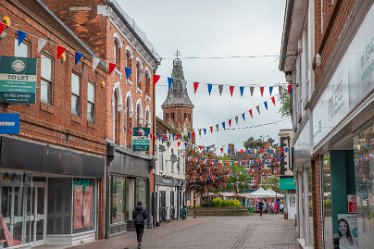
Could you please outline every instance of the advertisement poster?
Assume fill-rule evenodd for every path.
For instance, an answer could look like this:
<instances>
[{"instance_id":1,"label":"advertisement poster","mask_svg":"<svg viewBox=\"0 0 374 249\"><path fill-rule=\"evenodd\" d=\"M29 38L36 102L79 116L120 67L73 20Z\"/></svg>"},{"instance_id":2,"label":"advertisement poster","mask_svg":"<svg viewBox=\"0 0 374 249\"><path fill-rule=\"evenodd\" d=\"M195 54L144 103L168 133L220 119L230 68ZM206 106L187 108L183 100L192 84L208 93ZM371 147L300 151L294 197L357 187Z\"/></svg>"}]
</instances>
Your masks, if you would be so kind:
<instances>
[{"instance_id":1,"label":"advertisement poster","mask_svg":"<svg viewBox=\"0 0 374 249\"><path fill-rule=\"evenodd\" d=\"M150 132L150 128L145 128L135 127L134 129L133 127L132 143L133 151L147 151L149 150L150 142L149 136Z\"/></svg>"},{"instance_id":2,"label":"advertisement poster","mask_svg":"<svg viewBox=\"0 0 374 249\"><path fill-rule=\"evenodd\" d=\"M358 237L357 216L354 214L338 214L338 235L334 240L334 248L345 249L358 249L358 242L357 244Z\"/></svg>"},{"instance_id":3,"label":"advertisement poster","mask_svg":"<svg viewBox=\"0 0 374 249\"><path fill-rule=\"evenodd\" d=\"M82 222L82 212L83 208L82 193L82 186L78 185L80 186L74 186L74 204L73 208L74 212L74 220L73 218L74 224L74 229L81 229L83 225Z\"/></svg>"},{"instance_id":4,"label":"advertisement poster","mask_svg":"<svg viewBox=\"0 0 374 249\"><path fill-rule=\"evenodd\" d=\"M84 227L89 228L92 226L92 213L93 209L92 205L93 201L93 187L91 186L87 186L85 187L84 200L84 205L83 216L84 222L83 220L84 226Z\"/></svg>"}]
</instances>

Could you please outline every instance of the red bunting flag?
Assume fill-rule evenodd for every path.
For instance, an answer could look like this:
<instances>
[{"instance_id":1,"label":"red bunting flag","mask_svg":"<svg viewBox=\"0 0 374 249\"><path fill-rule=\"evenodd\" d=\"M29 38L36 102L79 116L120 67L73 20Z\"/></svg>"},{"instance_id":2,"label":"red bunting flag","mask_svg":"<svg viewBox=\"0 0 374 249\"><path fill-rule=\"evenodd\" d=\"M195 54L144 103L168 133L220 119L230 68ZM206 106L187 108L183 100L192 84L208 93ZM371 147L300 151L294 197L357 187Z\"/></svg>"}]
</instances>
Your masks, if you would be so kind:
<instances>
[{"instance_id":1,"label":"red bunting flag","mask_svg":"<svg viewBox=\"0 0 374 249\"><path fill-rule=\"evenodd\" d=\"M150 140L154 139L153 138L153 136L151 132L149 135L150 136Z\"/></svg>"},{"instance_id":2,"label":"red bunting flag","mask_svg":"<svg viewBox=\"0 0 374 249\"><path fill-rule=\"evenodd\" d=\"M194 94L196 94L197 89L199 85L199 82L194 82L193 85L194 90Z\"/></svg>"},{"instance_id":3,"label":"red bunting flag","mask_svg":"<svg viewBox=\"0 0 374 249\"><path fill-rule=\"evenodd\" d=\"M192 137L195 137L195 131L192 132Z\"/></svg>"},{"instance_id":4,"label":"red bunting flag","mask_svg":"<svg viewBox=\"0 0 374 249\"><path fill-rule=\"evenodd\" d=\"M228 121L230 128L232 124L232 119L229 119Z\"/></svg>"},{"instance_id":5,"label":"red bunting flag","mask_svg":"<svg viewBox=\"0 0 374 249\"><path fill-rule=\"evenodd\" d=\"M108 75L110 75L112 73L116 66L116 64L109 62L108 71Z\"/></svg>"},{"instance_id":6,"label":"red bunting flag","mask_svg":"<svg viewBox=\"0 0 374 249\"><path fill-rule=\"evenodd\" d=\"M291 82L289 85L288 83L288 93L291 94L292 86Z\"/></svg>"},{"instance_id":7,"label":"red bunting flag","mask_svg":"<svg viewBox=\"0 0 374 249\"><path fill-rule=\"evenodd\" d=\"M181 142L179 140L178 143L178 147L180 147Z\"/></svg>"},{"instance_id":8,"label":"red bunting flag","mask_svg":"<svg viewBox=\"0 0 374 249\"><path fill-rule=\"evenodd\" d=\"M64 52L65 52L66 48L62 46L57 46L57 59L59 59Z\"/></svg>"},{"instance_id":9,"label":"red bunting flag","mask_svg":"<svg viewBox=\"0 0 374 249\"><path fill-rule=\"evenodd\" d=\"M250 109L249 112L250 115L253 119L252 110L253 109Z\"/></svg>"},{"instance_id":10,"label":"red bunting flag","mask_svg":"<svg viewBox=\"0 0 374 249\"><path fill-rule=\"evenodd\" d=\"M234 87L236 86L229 86L231 96L232 98L234 91Z\"/></svg>"},{"instance_id":11,"label":"red bunting flag","mask_svg":"<svg viewBox=\"0 0 374 249\"><path fill-rule=\"evenodd\" d=\"M214 127L210 126L210 132L213 133L213 128Z\"/></svg>"},{"instance_id":12,"label":"red bunting flag","mask_svg":"<svg viewBox=\"0 0 374 249\"><path fill-rule=\"evenodd\" d=\"M273 104L275 105L275 98L274 95L271 99Z\"/></svg>"},{"instance_id":13,"label":"red bunting flag","mask_svg":"<svg viewBox=\"0 0 374 249\"><path fill-rule=\"evenodd\" d=\"M153 85L156 85L159 80L161 76L159 75L154 74L153 79Z\"/></svg>"},{"instance_id":14,"label":"red bunting flag","mask_svg":"<svg viewBox=\"0 0 374 249\"><path fill-rule=\"evenodd\" d=\"M223 152L224 148L220 148L221 155Z\"/></svg>"},{"instance_id":15,"label":"red bunting flag","mask_svg":"<svg viewBox=\"0 0 374 249\"><path fill-rule=\"evenodd\" d=\"M5 29L7 27L5 23L1 22L0 23L0 36Z\"/></svg>"},{"instance_id":16,"label":"red bunting flag","mask_svg":"<svg viewBox=\"0 0 374 249\"><path fill-rule=\"evenodd\" d=\"M263 96L264 88L262 85L260 88L261 95Z\"/></svg>"}]
</instances>

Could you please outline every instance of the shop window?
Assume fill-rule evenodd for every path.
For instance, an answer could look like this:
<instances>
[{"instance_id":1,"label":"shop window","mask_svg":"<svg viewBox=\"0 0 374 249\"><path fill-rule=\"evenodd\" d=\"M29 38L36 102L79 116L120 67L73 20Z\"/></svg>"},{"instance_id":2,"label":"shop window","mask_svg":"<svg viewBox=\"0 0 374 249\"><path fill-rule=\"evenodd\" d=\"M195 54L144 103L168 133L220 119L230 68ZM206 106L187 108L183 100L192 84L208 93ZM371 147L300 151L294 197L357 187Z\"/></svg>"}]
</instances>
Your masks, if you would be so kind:
<instances>
[{"instance_id":1,"label":"shop window","mask_svg":"<svg viewBox=\"0 0 374 249\"><path fill-rule=\"evenodd\" d=\"M113 224L123 222L125 221L125 190L126 192L125 185L125 177L117 176L111 176L111 202L110 200L111 205L110 212L111 210L110 223Z\"/></svg>"},{"instance_id":2,"label":"shop window","mask_svg":"<svg viewBox=\"0 0 374 249\"><path fill-rule=\"evenodd\" d=\"M126 182L126 197L127 195L126 204L126 210L125 217L126 221L128 220L132 220L132 212L135 207L135 179L131 178L128 178Z\"/></svg>"},{"instance_id":3,"label":"shop window","mask_svg":"<svg viewBox=\"0 0 374 249\"><path fill-rule=\"evenodd\" d=\"M73 233L78 233L87 231L91 231L95 229L95 207L94 180L88 179L74 179L73 186Z\"/></svg>"},{"instance_id":4,"label":"shop window","mask_svg":"<svg viewBox=\"0 0 374 249\"><path fill-rule=\"evenodd\" d=\"M136 202L141 201L143 204L143 208L146 209L147 209L146 194L146 181L143 179L138 179L140 178L136 179Z\"/></svg>"},{"instance_id":5,"label":"shop window","mask_svg":"<svg viewBox=\"0 0 374 249\"><path fill-rule=\"evenodd\" d=\"M357 229L351 228L353 237L358 236L358 248L372 248L374 243L374 201L374 128L374 124L357 135L354 139L354 148L355 170L356 186L357 208Z\"/></svg>"},{"instance_id":6,"label":"shop window","mask_svg":"<svg viewBox=\"0 0 374 249\"><path fill-rule=\"evenodd\" d=\"M332 218L332 207L331 184L331 164L330 153L327 153L323 155L322 160L322 185L323 207L323 211L324 233L324 240L325 248L333 248L333 241Z\"/></svg>"},{"instance_id":7,"label":"shop window","mask_svg":"<svg viewBox=\"0 0 374 249\"><path fill-rule=\"evenodd\" d=\"M56 234L72 234L71 227L72 215L71 211L72 207L72 178L50 178L48 184L48 202L47 225L47 234L53 235ZM30 209L32 210L32 206Z\"/></svg>"}]
</instances>

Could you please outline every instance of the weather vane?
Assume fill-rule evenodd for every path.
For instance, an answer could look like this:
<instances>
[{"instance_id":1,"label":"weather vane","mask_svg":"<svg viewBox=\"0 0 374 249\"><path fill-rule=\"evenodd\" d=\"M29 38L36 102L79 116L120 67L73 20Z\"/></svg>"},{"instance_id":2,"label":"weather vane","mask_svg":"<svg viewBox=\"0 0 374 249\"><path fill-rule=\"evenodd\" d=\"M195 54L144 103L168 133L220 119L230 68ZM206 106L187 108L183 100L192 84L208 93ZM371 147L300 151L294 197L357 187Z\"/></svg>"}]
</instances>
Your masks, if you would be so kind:
<instances>
[{"instance_id":1,"label":"weather vane","mask_svg":"<svg viewBox=\"0 0 374 249\"><path fill-rule=\"evenodd\" d=\"M174 55L176 56L176 59L179 59L179 57L181 54L179 50L177 49Z\"/></svg>"}]
</instances>

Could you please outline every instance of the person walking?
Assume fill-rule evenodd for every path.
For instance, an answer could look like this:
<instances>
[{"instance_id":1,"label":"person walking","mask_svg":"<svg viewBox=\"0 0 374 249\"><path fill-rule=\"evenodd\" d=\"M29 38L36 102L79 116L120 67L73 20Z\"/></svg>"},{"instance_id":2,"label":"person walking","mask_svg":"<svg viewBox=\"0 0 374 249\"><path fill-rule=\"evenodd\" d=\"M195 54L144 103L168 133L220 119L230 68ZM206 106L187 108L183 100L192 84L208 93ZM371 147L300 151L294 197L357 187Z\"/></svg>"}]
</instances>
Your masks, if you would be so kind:
<instances>
[{"instance_id":1,"label":"person walking","mask_svg":"<svg viewBox=\"0 0 374 249\"><path fill-rule=\"evenodd\" d=\"M261 198L259 203L258 203L260 214L261 217L262 215L264 204L262 201L262 200Z\"/></svg>"},{"instance_id":2,"label":"person walking","mask_svg":"<svg viewBox=\"0 0 374 249\"><path fill-rule=\"evenodd\" d=\"M145 221L147 218L147 214L146 210L142 207L142 202L140 201L138 201L137 205L133 211L132 216L132 217L134 221L137 237L137 243L138 241L137 249L141 249L141 244L144 231Z\"/></svg>"}]
</instances>

